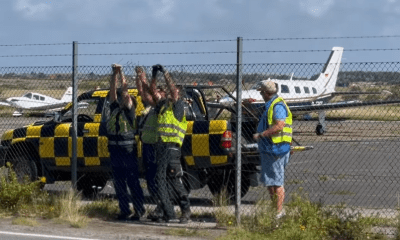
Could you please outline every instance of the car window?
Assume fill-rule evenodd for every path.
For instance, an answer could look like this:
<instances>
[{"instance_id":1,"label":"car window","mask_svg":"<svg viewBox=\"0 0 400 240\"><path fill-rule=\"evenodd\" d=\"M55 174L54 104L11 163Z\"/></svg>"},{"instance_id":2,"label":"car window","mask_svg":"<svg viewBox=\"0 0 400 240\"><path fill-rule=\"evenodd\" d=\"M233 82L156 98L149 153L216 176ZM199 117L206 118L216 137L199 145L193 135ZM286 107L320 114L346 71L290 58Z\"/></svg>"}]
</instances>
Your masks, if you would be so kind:
<instances>
[{"instance_id":1,"label":"car window","mask_svg":"<svg viewBox=\"0 0 400 240\"><path fill-rule=\"evenodd\" d=\"M100 121L95 118L97 106L99 101L99 98L90 98L92 99L87 99L79 101L77 110L78 122L98 122ZM62 118L64 123L65 122L72 122L72 108L64 114Z\"/></svg>"}]
</instances>

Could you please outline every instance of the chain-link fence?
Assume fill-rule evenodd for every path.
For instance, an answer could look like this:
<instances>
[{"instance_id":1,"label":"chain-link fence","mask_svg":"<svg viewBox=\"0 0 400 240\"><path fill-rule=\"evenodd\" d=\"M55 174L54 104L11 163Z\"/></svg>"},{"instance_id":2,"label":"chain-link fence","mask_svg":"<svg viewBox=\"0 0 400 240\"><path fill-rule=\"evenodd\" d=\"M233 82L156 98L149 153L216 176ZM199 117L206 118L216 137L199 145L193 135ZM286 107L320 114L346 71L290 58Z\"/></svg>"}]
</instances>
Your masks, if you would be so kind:
<instances>
[{"instance_id":1,"label":"chain-link fence","mask_svg":"<svg viewBox=\"0 0 400 240\"><path fill-rule=\"evenodd\" d=\"M369 209L387 209L386 216L393 214L399 203L398 172L398 149L400 137L399 106L400 94L399 75L400 63L396 62L341 63L337 78L327 75L325 64L242 64L242 90L243 106L241 148L242 173L241 177L242 215L255 213L258 200L269 199L269 193L260 183L261 162L254 137L265 103L256 89L260 80L277 79L279 83L278 94L284 97L293 115L293 145L313 146L312 150L292 153L285 174L286 201L290 199L290 194L300 187L309 194L311 201L320 201L327 205L345 203L351 206ZM32 180L45 177L48 191L59 191L70 188L72 148L71 121L72 79L71 67L26 67L0 68L0 77L2 104L0 112L3 153L2 160L11 162L20 177L27 173ZM200 213L215 211L213 207L233 203L235 196L236 102L230 95L236 98L236 64L221 65L185 65L165 66L178 86L182 86L182 98L188 124L181 151L181 161L184 174L182 179L191 201L191 211ZM105 112L111 75L111 66L79 66L78 80L77 133L77 188L86 196L97 194L114 194L107 134L104 127L106 117ZM155 207L155 202L149 193L146 175L150 168L143 163L143 144L137 134L136 139L140 173L140 184L145 194L145 203ZM138 103L136 113L139 123L146 108L136 90L134 65L126 65L123 69L131 88L130 93L137 96ZM170 191L170 198L179 206L175 191ZM166 89L164 78L159 74L157 82ZM150 82L152 68L148 66L144 69ZM226 207L233 215L234 205ZM167 174L166 179L175 178L173 174ZM329 83L333 85L335 92L328 88Z\"/></svg>"}]
</instances>

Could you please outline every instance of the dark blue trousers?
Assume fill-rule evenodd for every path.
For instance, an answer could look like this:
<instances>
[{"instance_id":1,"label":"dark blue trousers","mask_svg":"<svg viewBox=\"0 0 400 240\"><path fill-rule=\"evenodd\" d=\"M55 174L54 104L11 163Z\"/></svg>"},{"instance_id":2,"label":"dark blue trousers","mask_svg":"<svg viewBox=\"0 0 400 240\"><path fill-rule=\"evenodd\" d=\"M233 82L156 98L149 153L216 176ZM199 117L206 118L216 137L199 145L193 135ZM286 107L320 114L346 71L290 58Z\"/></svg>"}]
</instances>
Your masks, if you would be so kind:
<instances>
[{"instance_id":1,"label":"dark blue trousers","mask_svg":"<svg viewBox=\"0 0 400 240\"><path fill-rule=\"evenodd\" d=\"M140 185L139 176L138 162L136 154L136 147L131 151L126 150L126 148L119 146L109 146L110 155L113 174L113 180L117 198L119 202L119 207L122 214L130 215L129 202L132 201L134 208L135 212L141 213L145 213L144 202L144 198L142 189ZM128 186L132 196L129 196L127 189Z\"/></svg>"},{"instance_id":2,"label":"dark blue trousers","mask_svg":"<svg viewBox=\"0 0 400 240\"><path fill-rule=\"evenodd\" d=\"M142 153L143 163L146 171L146 175L147 187L150 194L153 199L153 203L157 203L157 191L155 182L155 178L157 170L157 166L155 152L155 144L149 144L143 143Z\"/></svg>"}]
</instances>

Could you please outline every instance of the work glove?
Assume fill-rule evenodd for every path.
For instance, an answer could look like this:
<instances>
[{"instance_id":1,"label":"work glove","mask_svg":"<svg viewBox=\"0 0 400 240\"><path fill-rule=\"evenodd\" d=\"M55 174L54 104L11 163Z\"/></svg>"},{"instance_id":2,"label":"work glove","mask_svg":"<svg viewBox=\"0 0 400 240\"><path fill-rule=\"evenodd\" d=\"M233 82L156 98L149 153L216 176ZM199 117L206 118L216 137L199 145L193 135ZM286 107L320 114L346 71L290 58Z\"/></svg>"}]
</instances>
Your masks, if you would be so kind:
<instances>
[{"instance_id":1,"label":"work glove","mask_svg":"<svg viewBox=\"0 0 400 240\"><path fill-rule=\"evenodd\" d=\"M155 65L153 67L153 74L154 72L155 71L159 71L163 73L165 72L165 68L161 65L159 64Z\"/></svg>"}]
</instances>

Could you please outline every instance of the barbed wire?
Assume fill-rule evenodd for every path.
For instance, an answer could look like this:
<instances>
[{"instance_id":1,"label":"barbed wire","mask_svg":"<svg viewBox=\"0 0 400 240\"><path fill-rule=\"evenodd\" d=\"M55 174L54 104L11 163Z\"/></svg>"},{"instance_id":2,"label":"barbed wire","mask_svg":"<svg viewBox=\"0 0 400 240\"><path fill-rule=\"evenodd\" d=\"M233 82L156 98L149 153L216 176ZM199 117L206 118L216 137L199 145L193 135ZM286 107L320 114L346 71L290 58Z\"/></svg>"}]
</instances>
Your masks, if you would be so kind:
<instances>
[{"instance_id":1,"label":"barbed wire","mask_svg":"<svg viewBox=\"0 0 400 240\"><path fill-rule=\"evenodd\" d=\"M167 41L145 41L127 42L107 42L89 43L77 43L80 44L90 45L103 44L157 44L176 43L195 43L214 42L229 42L238 41L235 39L224 39L220 40L185 40Z\"/></svg>"},{"instance_id":2,"label":"barbed wire","mask_svg":"<svg viewBox=\"0 0 400 240\"><path fill-rule=\"evenodd\" d=\"M184 43L196 43L219 42L233 42L238 40L236 39L211 39L209 40L182 40L160 41L133 41L111 42L83 42L81 43L77 42L77 44L84 45L103 45L108 44L112 45L119 44L161 44ZM311 37L279 38L246 38L242 41L276 41L297 40L318 40L341 39L360 39L383 38L396 38L400 37L400 35L378 35L374 36L355 36L333 37ZM64 45L71 45L74 43L70 42L71 43L56 43L40 44L42 43L36 44L4 44L0 45L0 47L10 47L33 46L41 46Z\"/></svg>"},{"instance_id":3,"label":"barbed wire","mask_svg":"<svg viewBox=\"0 0 400 240\"><path fill-rule=\"evenodd\" d=\"M44 54L42 55L6 55L0 56L1 58L12 57L52 57L57 56L55 57L64 56L70 56L71 58L72 54L50 54L46 55Z\"/></svg>"},{"instance_id":4,"label":"barbed wire","mask_svg":"<svg viewBox=\"0 0 400 240\"><path fill-rule=\"evenodd\" d=\"M72 45L72 43L52 43L48 44L14 44L0 45L0 47L12 47L29 46L44 46L61 45Z\"/></svg>"},{"instance_id":5,"label":"barbed wire","mask_svg":"<svg viewBox=\"0 0 400 240\"><path fill-rule=\"evenodd\" d=\"M366 38L364 39L375 38L396 38L400 37L400 35L383 35L379 36L357 36L337 37L309 37L285 38L268 38L248 39L243 39L243 41L274 41L293 40L320 40L339 39L361 39Z\"/></svg>"},{"instance_id":6,"label":"barbed wire","mask_svg":"<svg viewBox=\"0 0 400 240\"><path fill-rule=\"evenodd\" d=\"M223 51L215 52L209 51L211 52L175 52L153 53L88 53L76 54L79 56L109 56L116 55L114 56L127 55L189 55L194 54L192 55L199 54L237 54L237 51ZM329 52L333 50L327 50L321 49L323 50L268 50L246 51L242 51L242 53L294 53L315 52ZM54 57L67 56L71 57L73 54L43 54L39 55L0 55L1 58L10 57ZM400 48L390 48L386 49L346 49L347 52L352 51L399 51Z\"/></svg>"}]
</instances>

